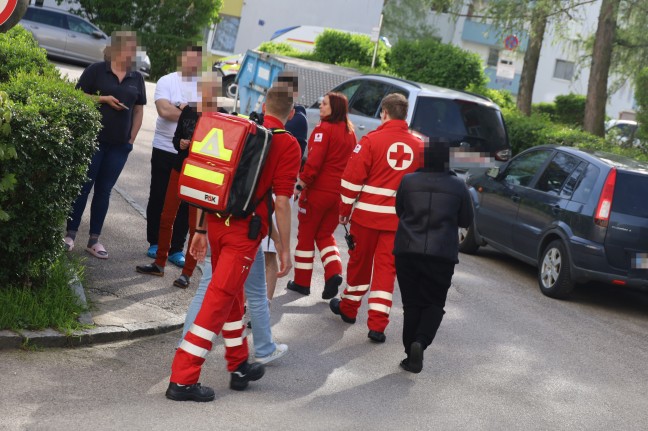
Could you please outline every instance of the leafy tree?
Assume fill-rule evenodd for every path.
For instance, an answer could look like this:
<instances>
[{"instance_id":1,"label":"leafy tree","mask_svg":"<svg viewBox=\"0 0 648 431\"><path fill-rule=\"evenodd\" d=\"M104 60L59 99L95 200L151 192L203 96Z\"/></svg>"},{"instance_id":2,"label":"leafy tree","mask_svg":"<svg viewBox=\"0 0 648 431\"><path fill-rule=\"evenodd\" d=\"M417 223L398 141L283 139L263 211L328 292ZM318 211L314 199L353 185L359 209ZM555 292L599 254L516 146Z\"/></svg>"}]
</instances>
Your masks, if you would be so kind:
<instances>
[{"instance_id":1,"label":"leafy tree","mask_svg":"<svg viewBox=\"0 0 648 431\"><path fill-rule=\"evenodd\" d=\"M220 8L223 0L176 0L172 1L156 0L78 0L78 7L71 11L76 14L87 18L99 26L109 34L115 30L127 28L137 31L143 44L146 48L152 63L152 76L156 78L175 70L177 54L187 45L193 43L199 43L202 39L202 33L205 27L217 21ZM57 0L58 5L66 0Z\"/></svg>"},{"instance_id":2,"label":"leafy tree","mask_svg":"<svg viewBox=\"0 0 648 431\"><path fill-rule=\"evenodd\" d=\"M385 5L383 11L383 33L394 42L399 38L412 40L438 37L435 29L426 24L426 19L435 0L385 0Z\"/></svg>"}]
</instances>

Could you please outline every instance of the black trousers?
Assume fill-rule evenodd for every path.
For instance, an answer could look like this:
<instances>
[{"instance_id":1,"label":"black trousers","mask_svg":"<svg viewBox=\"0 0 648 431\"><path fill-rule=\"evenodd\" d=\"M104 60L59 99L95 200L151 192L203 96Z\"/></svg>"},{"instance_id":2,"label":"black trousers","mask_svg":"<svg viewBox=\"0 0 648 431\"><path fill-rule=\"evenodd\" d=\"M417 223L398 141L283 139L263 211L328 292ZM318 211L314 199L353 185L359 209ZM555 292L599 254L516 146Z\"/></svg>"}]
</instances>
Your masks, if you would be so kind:
<instances>
[{"instance_id":1,"label":"black trousers","mask_svg":"<svg viewBox=\"0 0 648 431\"><path fill-rule=\"evenodd\" d=\"M158 244L158 237L160 226L160 219L164 204L165 197L170 175L176 159L176 155L153 147L151 162L151 178L149 198L146 210L147 218L147 240L151 245ZM183 250L189 227L188 206L183 202L178 211L173 228L173 233L169 255Z\"/></svg>"},{"instance_id":2,"label":"black trousers","mask_svg":"<svg viewBox=\"0 0 648 431\"><path fill-rule=\"evenodd\" d=\"M447 294L454 272L454 263L442 261L429 256L408 254L410 255L396 255L395 262L397 277L401 293L404 312L403 341L405 352L409 357L410 345L415 341L420 342L425 348L431 344L442 321Z\"/></svg>"}]
</instances>

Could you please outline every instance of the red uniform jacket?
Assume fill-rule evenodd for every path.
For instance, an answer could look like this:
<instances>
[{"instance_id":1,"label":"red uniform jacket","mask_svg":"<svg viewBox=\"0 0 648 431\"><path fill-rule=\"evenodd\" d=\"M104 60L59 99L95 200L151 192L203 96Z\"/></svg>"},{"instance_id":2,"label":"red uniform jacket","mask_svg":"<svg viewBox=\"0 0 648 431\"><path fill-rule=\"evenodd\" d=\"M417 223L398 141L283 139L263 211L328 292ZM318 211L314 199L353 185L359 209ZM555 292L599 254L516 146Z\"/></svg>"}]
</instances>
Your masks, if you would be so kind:
<instances>
[{"instance_id":1,"label":"red uniform jacket","mask_svg":"<svg viewBox=\"0 0 648 431\"><path fill-rule=\"evenodd\" d=\"M340 180L350 156L357 142L354 131L347 131L345 122L334 123L323 121L316 126L311 135L308 144L307 160L299 177L306 185L310 189L331 192L340 193Z\"/></svg>"},{"instance_id":2,"label":"red uniform jacket","mask_svg":"<svg viewBox=\"0 0 648 431\"><path fill-rule=\"evenodd\" d=\"M256 190L255 199L259 199L271 188L274 195L292 197L301 162L301 150L297 141L292 135L285 133L273 135L270 149ZM268 233L268 214L267 199L262 199L256 208L256 212L262 219L261 239ZM266 114L263 125L267 128L273 128L284 129L284 124L278 119ZM248 219L236 219L232 217L228 223L244 223L247 227L249 223ZM211 222L224 219L217 219L214 215L210 215Z\"/></svg>"},{"instance_id":3,"label":"red uniform jacket","mask_svg":"<svg viewBox=\"0 0 648 431\"><path fill-rule=\"evenodd\" d=\"M395 200L396 192L404 175L413 172L421 166L423 161L423 142L409 132L406 120L390 120L363 137L354 150L343 174L341 184L341 194L340 215L347 218L352 212L353 204L357 201L353 210L352 222L373 229L387 231L397 231L398 219L395 209Z\"/></svg>"}]
</instances>

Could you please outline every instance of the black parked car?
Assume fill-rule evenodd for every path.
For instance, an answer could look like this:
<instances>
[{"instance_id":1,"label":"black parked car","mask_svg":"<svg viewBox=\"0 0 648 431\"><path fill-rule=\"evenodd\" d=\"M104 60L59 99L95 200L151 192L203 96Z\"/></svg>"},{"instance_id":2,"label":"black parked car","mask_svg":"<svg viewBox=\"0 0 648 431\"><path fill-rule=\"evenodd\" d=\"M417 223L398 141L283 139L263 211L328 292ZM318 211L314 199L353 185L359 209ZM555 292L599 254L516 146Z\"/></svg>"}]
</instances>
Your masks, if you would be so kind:
<instances>
[{"instance_id":1,"label":"black parked car","mask_svg":"<svg viewBox=\"0 0 648 431\"><path fill-rule=\"evenodd\" d=\"M507 254L538 267L538 280L541 291L548 296L556 298L567 297L576 284L596 281L648 290L648 164L616 155L599 152L587 152L568 147L540 146L524 151L499 168L492 168L484 175L467 179L475 209L475 219L470 228L459 231L460 251L474 254L480 246L487 244Z\"/></svg>"}]
</instances>

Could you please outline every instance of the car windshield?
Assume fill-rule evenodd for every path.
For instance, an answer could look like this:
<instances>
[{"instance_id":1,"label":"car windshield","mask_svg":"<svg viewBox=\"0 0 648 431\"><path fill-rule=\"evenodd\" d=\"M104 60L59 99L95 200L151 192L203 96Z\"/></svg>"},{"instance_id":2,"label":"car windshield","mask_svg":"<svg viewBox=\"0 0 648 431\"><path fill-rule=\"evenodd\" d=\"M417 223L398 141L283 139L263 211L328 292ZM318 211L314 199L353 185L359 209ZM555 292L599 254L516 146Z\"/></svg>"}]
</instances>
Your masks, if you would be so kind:
<instances>
[{"instance_id":1,"label":"car windshield","mask_svg":"<svg viewBox=\"0 0 648 431\"><path fill-rule=\"evenodd\" d=\"M616 183L613 201L612 211L615 212L639 217L648 218L648 201L642 191L648 190L648 176L645 175L619 171L617 175Z\"/></svg>"},{"instance_id":2,"label":"car windshield","mask_svg":"<svg viewBox=\"0 0 648 431\"><path fill-rule=\"evenodd\" d=\"M506 132L501 113L496 109L468 101L456 99L443 99L432 97L419 97L411 123L410 128L430 138L444 138L460 142L466 142L472 147L482 148L487 152L507 146Z\"/></svg>"}]
</instances>

